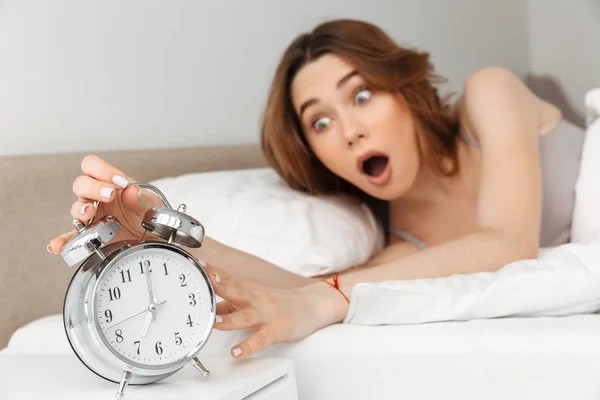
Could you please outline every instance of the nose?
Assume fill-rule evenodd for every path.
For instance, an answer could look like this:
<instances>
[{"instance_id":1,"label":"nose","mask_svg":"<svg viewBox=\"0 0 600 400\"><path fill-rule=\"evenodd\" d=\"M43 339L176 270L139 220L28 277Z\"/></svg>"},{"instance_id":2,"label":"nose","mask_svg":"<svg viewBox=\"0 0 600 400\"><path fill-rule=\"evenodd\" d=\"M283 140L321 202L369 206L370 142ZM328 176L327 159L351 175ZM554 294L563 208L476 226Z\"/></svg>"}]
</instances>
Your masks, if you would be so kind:
<instances>
[{"instance_id":1,"label":"nose","mask_svg":"<svg viewBox=\"0 0 600 400\"><path fill-rule=\"evenodd\" d=\"M355 145L358 141L362 139L366 139L369 135L368 130L364 124L359 120L350 116L345 116L342 122L343 133L346 140L349 146Z\"/></svg>"}]
</instances>

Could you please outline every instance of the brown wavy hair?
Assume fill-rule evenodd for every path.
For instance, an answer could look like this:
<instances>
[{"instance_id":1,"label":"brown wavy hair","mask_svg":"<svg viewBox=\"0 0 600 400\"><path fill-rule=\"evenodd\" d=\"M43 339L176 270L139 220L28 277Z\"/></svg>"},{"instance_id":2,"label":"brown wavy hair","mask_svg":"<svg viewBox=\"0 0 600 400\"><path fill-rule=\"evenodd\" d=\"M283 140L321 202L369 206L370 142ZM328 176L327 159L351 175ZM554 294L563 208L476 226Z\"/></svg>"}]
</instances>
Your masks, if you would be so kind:
<instances>
[{"instance_id":1,"label":"brown wavy hair","mask_svg":"<svg viewBox=\"0 0 600 400\"><path fill-rule=\"evenodd\" d=\"M452 176L458 172L456 139L458 124L456 116L447 101L439 98L435 85L446 80L436 74L428 53L399 46L380 28L372 24L358 20L338 19L319 24L312 32L301 34L288 46L277 67L263 115L261 134L261 147L267 161L291 188L313 194L347 194L356 199L364 200L369 196L353 185L329 171L315 155L306 141L299 118L293 107L291 96L291 84L298 71L307 64L326 54L335 54L354 66L367 83L375 89L399 93L403 97L416 121L421 159L428 163L435 173L442 176Z\"/></svg>"}]
</instances>

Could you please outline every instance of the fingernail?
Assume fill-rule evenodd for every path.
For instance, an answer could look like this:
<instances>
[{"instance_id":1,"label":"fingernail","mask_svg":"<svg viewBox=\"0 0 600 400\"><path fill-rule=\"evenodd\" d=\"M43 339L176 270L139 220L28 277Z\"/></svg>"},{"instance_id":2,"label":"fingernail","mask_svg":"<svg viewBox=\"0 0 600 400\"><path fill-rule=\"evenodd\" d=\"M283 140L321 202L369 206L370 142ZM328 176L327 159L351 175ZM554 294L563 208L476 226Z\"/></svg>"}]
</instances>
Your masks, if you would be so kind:
<instances>
[{"instance_id":1,"label":"fingernail","mask_svg":"<svg viewBox=\"0 0 600 400\"><path fill-rule=\"evenodd\" d=\"M135 186L139 189L138 190L137 196L138 200L141 200L142 194L142 189L138 186L137 185Z\"/></svg>"},{"instance_id":2,"label":"fingernail","mask_svg":"<svg viewBox=\"0 0 600 400\"><path fill-rule=\"evenodd\" d=\"M216 283L221 283L221 279L219 275L215 273L212 274L216 277L215 278Z\"/></svg>"},{"instance_id":3,"label":"fingernail","mask_svg":"<svg viewBox=\"0 0 600 400\"><path fill-rule=\"evenodd\" d=\"M112 178L112 182L116 185L122 188L126 188L128 184L128 183L127 179L122 176L118 175L114 175Z\"/></svg>"},{"instance_id":4,"label":"fingernail","mask_svg":"<svg viewBox=\"0 0 600 400\"><path fill-rule=\"evenodd\" d=\"M111 188L106 187L102 188L100 192L101 196L105 198L110 199L111 195L113 191L113 189Z\"/></svg>"},{"instance_id":5,"label":"fingernail","mask_svg":"<svg viewBox=\"0 0 600 400\"><path fill-rule=\"evenodd\" d=\"M234 356L234 357L238 357L242 352L242 349L238 348L234 348L232 351L232 352Z\"/></svg>"},{"instance_id":6,"label":"fingernail","mask_svg":"<svg viewBox=\"0 0 600 400\"><path fill-rule=\"evenodd\" d=\"M47 249L48 253L52 253L53 254L50 248L50 245L47 245Z\"/></svg>"},{"instance_id":7,"label":"fingernail","mask_svg":"<svg viewBox=\"0 0 600 400\"><path fill-rule=\"evenodd\" d=\"M203 267L205 268L207 265L205 261L200 259L197 259L198 263Z\"/></svg>"},{"instance_id":8,"label":"fingernail","mask_svg":"<svg viewBox=\"0 0 600 400\"><path fill-rule=\"evenodd\" d=\"M89 203L81 207L80 213L83 215L85 215L86 210L89 205Z\"/></svg>"},{"instance_id":9,"label":"fingernail","mask_svg":"<svg viewBox=\"0 0 600 400\"><path fill-rule=\"evenodd\" d=\"M221 316L217 315L216 316L215 318L217 323L221 323L223 322L223 318Z\"/></svg>"}]
</instances>

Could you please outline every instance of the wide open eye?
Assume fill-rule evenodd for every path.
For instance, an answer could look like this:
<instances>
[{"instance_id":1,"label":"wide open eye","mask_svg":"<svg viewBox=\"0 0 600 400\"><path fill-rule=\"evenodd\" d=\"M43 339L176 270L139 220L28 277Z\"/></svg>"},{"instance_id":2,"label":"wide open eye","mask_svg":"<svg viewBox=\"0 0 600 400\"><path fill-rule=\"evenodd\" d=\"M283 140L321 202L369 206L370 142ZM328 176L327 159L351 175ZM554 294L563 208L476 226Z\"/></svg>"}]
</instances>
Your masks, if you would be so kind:
<instances>
[{"instance_id":1,"label":"wide open eye","mask_svg":"<svg viewBox=\"0 0 600 400\"><path fill-rule=\"evenodd\" d=\"M354 100L356 104L362 104L370 100L372 93L368 88L364 88L357 92L354 99Z\"/></svg>"},{"instance_id":2,"label":"wide open eye","mask_svg":"<svg viewBox=\"0 0 600 400\"><path fill-rule=\"evenodd\" d=\"M327 117L321 117L316 120L313 124L313 128L318 132L320 132L327 128L331 122L331 119Z\"/></svg>"}]
</instances>

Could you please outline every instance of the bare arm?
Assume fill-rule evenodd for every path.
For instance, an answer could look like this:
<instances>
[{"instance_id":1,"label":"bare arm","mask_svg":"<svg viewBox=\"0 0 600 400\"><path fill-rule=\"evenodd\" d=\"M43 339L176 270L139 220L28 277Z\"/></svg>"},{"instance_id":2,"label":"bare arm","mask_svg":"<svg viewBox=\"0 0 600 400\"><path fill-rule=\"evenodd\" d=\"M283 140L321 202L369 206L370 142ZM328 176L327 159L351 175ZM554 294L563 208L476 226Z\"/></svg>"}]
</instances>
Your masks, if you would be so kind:
<instances>
[{"instance_id":1,"label":"bare arm","mask_svg":"<svg viewBox=\"0 0 600 400\"><path fill-rule=\"evenodd\" d=\"M235 277L272 287L283 288L291 288L305 286L317 282L321 279L330 277L334 274L323 275L309 278L292 273L251 254L236 249L223 244L207 236L201 248L191 249L192 255L228 272ZM410 242L398 242L386 247L363 264L352 269L355 270L368 268L401 258L420 250Z\"/></svg>"},{"instance_id":2,"label":"bare arm","mask_svg":"<svg viewBox=\"0 0 600 400\"><path fill-rule=\"evenodd\" d=\"M256 256L250 254L225 245L209 237L206 237L201 248L191 250L192 255L228 272L234 277L272 287L285 288L291 288L303 286L317 281L317 279L304 277L285 270Z\"/></svg>"},{"instance_id":3,"label":"bare arm","mask_svg":"<svg viewBox=\"0 0 600 400\"><path fill-rule=\"evenodd\" d=\"M404 241L399 241L389 245L376 254L367 261L361 265L356 266L343 272L347 274L354 272L378 266L386 263L395 261L420 251L420 249L410 242ZM321 279L328 279L334 276L336 273L325 274L317 277Z\"/></svg>"}]
</instances>

